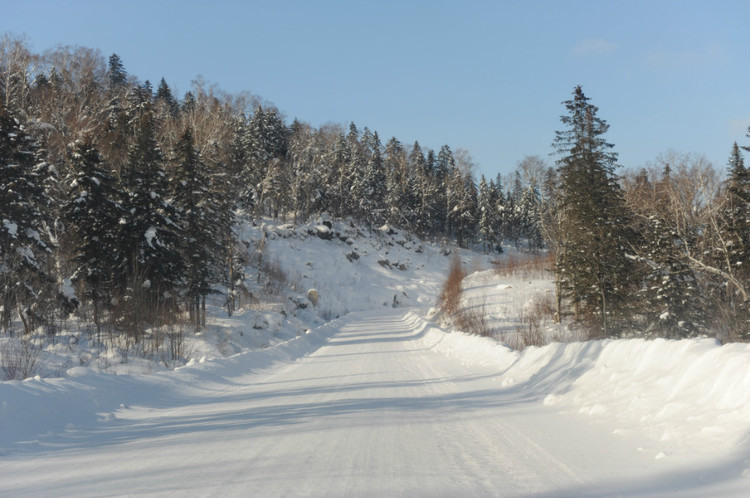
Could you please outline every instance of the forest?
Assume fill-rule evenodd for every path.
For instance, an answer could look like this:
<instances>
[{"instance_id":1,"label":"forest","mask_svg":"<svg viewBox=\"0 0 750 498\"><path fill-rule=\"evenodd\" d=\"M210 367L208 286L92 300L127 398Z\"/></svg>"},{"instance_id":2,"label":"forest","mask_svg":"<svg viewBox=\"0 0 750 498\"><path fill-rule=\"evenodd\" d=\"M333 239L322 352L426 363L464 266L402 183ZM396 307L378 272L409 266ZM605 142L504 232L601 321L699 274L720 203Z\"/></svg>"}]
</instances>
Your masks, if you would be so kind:
<instances>
[{"instance_id":1,"label":"forest","mask_svg":"<svg viewBox=\"0 0 750 498\"><path fill-rule=\"evenodd\" d=\"M221 295L231 315L244 282L249 251L233 230L239 217L282 219L294 223L322 216L353 221L368 229L388 224L427 239L446 239L499 256L508 247L551 254L550 276L556 282L556 319L585 328L592 337L716 337L725 342L750 338L750 180L739 144L727 144L728 162L719 169L699 155L669 151L640 168L618 166L616 147L605 139L609 126L579 85L563 103L560 130L549 130L553 153L550 162L546 150L524 157L513 174L477 178L470 152L444 145L437 151L391 138L383 142L376 131L353 124L313 127L296 119L289 122L275 106L250 93L230 94L198 78L183 96L176 96L163 77L156 87L127 72L125 60L86 47L59 47L41 54L32 53L25 38L7 33L0 38L0 316L2 333L27 335L41 326L53 335L57 323L72 315L93 324L98 334L120 335L137 344L148 330L181 319L199 331L205 323L206 297Z\"/></svg>"}]
</instances>

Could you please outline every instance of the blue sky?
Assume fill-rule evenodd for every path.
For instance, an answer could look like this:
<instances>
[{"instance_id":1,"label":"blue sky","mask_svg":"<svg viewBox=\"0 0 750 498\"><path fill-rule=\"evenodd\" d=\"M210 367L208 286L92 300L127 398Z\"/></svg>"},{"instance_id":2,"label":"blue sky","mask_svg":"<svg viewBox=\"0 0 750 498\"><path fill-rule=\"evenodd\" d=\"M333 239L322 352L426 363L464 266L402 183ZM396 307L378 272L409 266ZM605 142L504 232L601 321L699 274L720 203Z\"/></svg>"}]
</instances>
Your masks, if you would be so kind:
<instances>
[{"instance_id":1,"label":"blue sky","mask_svg":"<svg viewBox=\"0 0 750 498\"><path fill-rule=\"evenodd\" d=\"M437 149L444 144L469 150L482 174L510 173L525 155L548 157L564 102L579 83L611 127L607 136L627 168L641 167L669 149L703 154L719 168L725 167L733 141L750 146L746 133L750 120L750 0L693 0L427 1L290 1L36 0L32 3L0 0L0 31L27 35L33 51L42 52L59 44L99 48L105 57L117 52L129 73L157 85L162 76L182 96L197 75L231 93L249 91L275 104L290 121L296 117L317 127L328 122L359 125L377 131L384 143L393 135L407 145L419 139L421 146Z\"/></svg>"}]
</instances>

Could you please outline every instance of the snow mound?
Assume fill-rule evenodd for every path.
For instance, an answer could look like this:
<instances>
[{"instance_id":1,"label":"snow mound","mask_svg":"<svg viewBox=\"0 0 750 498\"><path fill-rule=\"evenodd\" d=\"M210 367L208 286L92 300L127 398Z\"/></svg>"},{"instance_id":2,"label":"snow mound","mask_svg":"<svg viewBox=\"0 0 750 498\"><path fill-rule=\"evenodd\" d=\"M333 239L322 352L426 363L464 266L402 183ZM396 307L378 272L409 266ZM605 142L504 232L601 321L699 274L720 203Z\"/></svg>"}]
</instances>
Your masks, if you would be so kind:
<instances>
[{"instance_id":1,"label":"snow mound","mask_svg":"<svg viewBox=\"0 0 750 498\"><path fill-rule=\"evenodd\" d=\"M652 340L632 339L550 344L542 347L530 347L519 353L494 340L457 332L447 332L429 325L423 339L431 349L498 376L501 385L526 399L533 399L564 412L590 417L592 421L617 425L614 433L623 436L641 435L653 442L654 456L686 457L692 454L724 454L750 443L750 344L734 344L720 345L717 341L705 339L679 340Z\"/></svg>"},{"instance_id":2,"label":"snow mound","mask_svg":"<svg viewBox=\"0 0 750 498\"><path fill-rule=\"evenodd\" d=\"M91 368L75 367L68 370L67 377L44 379L38 376L24 381L0 381L0 450L13 453L12 448L28 447L30 443L37 445L39 440L52 441L58 434L118 422L118 412L136 406L165 407L178 405L211 391L222 391L238 377L250 373L257 374L284 363L290 363L324 345L328 337L336 331L339 321L333 321L308 333L266 349L241 353L230 357L193 363L175 370L159 372L149 375L104 375Z\"/></svg>"},{"instance_id":3,"label":"snow mound","mask_svg":"<svg viewBox=\"0 0 750 498\"><path fill-rule=\"evenodd\" d=\"M702 339L673 341L659 339L651 341L639 340L602 341L599 353L586 357L590 367L567 386L558 386L557 392L546 397L545 404L576 410L581 413L613 417L621 427L620 432L645 431L655 440L663 442L670 449L666 453L685 453L712 448L716 451L724 451L737 445L750 432L750 345L744 344L719 345L715 340Z\"/></svg>"}]
</instances>

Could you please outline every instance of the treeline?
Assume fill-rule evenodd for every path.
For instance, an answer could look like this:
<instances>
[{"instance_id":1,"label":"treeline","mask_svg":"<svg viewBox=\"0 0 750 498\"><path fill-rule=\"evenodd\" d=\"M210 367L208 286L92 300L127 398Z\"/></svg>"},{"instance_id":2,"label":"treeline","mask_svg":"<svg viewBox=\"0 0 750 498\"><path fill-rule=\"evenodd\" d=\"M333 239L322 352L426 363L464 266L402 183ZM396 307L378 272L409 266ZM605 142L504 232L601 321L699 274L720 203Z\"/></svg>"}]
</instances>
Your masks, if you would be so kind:
<instances>
[{"instance_id":1,"label":"treeline","mask_svg":"<svg viewBox=\"0 0 750 498\"><path fill-rule=\"evenodd\" d=\"M18 323L26 333L75 312L97 326L138 341L149 327L161 325L184 313L198 329L205 323L205 297L221 291L231 314L244 278L248 250L233 232L238 214L302 221L321 215L356 220L369 228L389 224L426 237L452 237L462 246L478 245L488 252L500 252L506 243L554 253L558 319L573 319L599 336L627 335L685 337L716 333L724 340L750 336L750 185L739 146L732 147L728 175L721 174L701 157L670 153L641 171L618 174L614 146L604 139L609 126L577 86L554 137L555 165L535 156L524 158L514 175L475 179L470 154L445 145L436 151L390 138L384 145L377 133L365 127L330 125L316 128L296 120L288 124L275 107L250 94L231 95L199 80L179 99L163 78L156 88L129 75L119 57L80 47L63 47L41 54L32 53L23 39L6 34L0 41L0 318L7 333Z\"/></svg>"},{"instance_id":2,"label":"treeline","mask_svg":"<svg viewBox=\"0 0 750 498\"><path fill-rule=\"evenodd\" d=\"M750 338L750 307L748 301L750 278L750 180L740 149L736 143L729 149L728 174L721 174L702 157L671 152L658 158L655 164L620 177L615 173L617 156L605 135L609 127L579 86L564 104L567 112L562 116L563 130L557 132L553 145L557 154L556 166L543 172L543 186L541 227L550 250L554 253L558 318L567 315L584 324L597 336L639 335L675 338L714 335L725 341Z\"/></svg>"},{"instance_id":3,"label":"treeline","mask_svg":"<svg viewBox=\"0 0 750 498\"><path fill-rule=\"evenodd\" d=\"M177 98L163 78L156 88L129 75L116 53L106 59L98 51L80 47L61 47L42 54L33 54L23 38L5 34L0 41L0 232L1 326L9 334L18 323L25 333L74 312L97 325L139 341L148 327L162 325L184 312L198 329L205 323L205 296L221 291L226 294L228 311L234 309L237 286L242 284L247 250L232 232L238 213L300 221L323 214L339 218L352 218L370 227L387 223L426 236L454 236L464 246L481 236L488 250L501 250L503 237L518 244L525 240L542 247L537 225L524 213L531 199L518 184L504 193L501 180L475 183L469 154L443 146L439 151L423 150L418 143L406 147L393 137L383 146L377 133L366 128L327 126L317 129L296 120L287 125L276 108L249 94L231 95L198 80L182 98Z\"/></svg>"}]
</instances>

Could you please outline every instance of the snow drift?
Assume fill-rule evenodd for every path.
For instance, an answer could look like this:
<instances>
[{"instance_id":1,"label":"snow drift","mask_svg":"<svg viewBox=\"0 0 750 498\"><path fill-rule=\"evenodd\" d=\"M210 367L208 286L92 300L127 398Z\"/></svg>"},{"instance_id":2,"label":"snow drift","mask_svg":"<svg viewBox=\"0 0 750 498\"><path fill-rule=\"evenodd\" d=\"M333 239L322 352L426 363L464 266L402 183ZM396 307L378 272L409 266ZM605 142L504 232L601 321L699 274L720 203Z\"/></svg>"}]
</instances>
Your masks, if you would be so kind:
<instances>
[{"instance_id":1,"label":"snow drift","mask_svg":"<svg viewBox=\"0 0 750 498\"><path fill-rule=\"evenodd\" d=\"M650 448L656 459L694 455L726 454L736 448L750 446L750 345L736 343L724 345L709 339L677 340L651 340L635 339L592 341L566 344L555 343L542 347L530 347L519 353L491 339L455 332L447 333L433 326L427 326L423 339L435 350L478 368L495 372L504 386L552 407L589 416L594 421L614 422L617 426L615 433L623 436L646 435L652 444Z\"/></svg>"}]
</instances>

